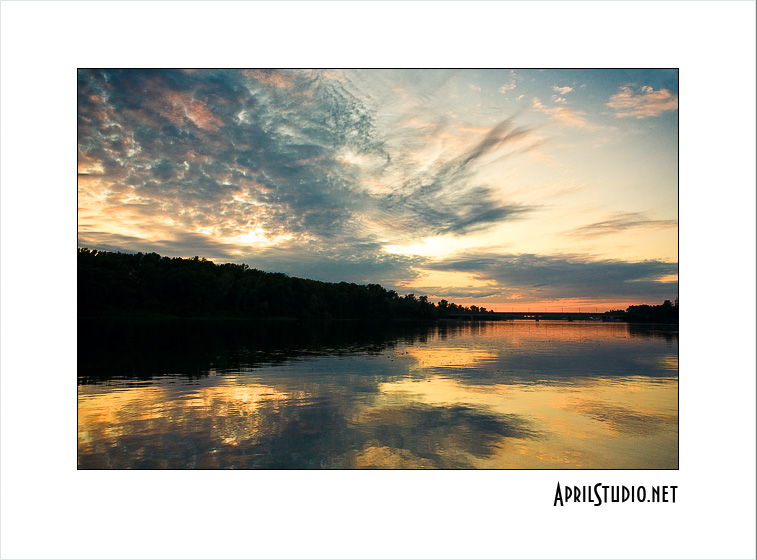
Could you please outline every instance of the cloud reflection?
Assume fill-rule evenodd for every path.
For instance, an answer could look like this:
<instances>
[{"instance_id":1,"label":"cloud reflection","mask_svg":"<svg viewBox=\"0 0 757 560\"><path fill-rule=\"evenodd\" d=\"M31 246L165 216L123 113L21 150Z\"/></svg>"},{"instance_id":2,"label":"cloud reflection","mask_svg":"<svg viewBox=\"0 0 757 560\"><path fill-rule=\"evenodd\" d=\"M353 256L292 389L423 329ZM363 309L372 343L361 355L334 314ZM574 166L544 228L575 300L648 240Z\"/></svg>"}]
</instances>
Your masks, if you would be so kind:
<instances>
[{"instance_id":1,"label":"cloud reflection","mask_svg":"<svg viewBox=\"0 0 757 560\"><path fill-rule=\"evenodd\" d=\"M161 368L178 354L171 344L160 358L160 341L147 355L127 351L129 343L99 350L98 364L118 363L119 377L89 375L79 378L79 468L556 468L675 468L677 461L678 384L676 346L665 338L630 336L626 325L520 323L452 325L387 333L369 332L366 340L357 335L354 325L341 335L300 332L296 339L263 328L239 329L236 343L217 325L204 330L206 349L187 357L202 374L177 376L158 370L144 376L151 366ZM92 354L83 343L79 357L86 361ZM132 376L124 376L132 359L138 366ZM227 346L213 343L213 331Z\"/></svg>"},{"instance_id":2,"label":"cloud reflection","mask_svg":"<svg viewBox=\"0 0 757 560\"><path fill-rule=\"evenodd\" d=\"M445 405L423 403L411 400L409 404L380 406L367 409L351 419L368 440L368 447L362 451L356 462L364 461L366 453L378 454L383 460L386 450L403 450L407 452L403 458L414 457L424 459L428 465L438 468L471 468L473 459L489 457L505 438L532 438L538 435L531 427L529 422L517 415L507 414L494 414L487 410L459 404ZM388 454L394 458L398 458L397 451Z\"/></svg>"}]
</instances>

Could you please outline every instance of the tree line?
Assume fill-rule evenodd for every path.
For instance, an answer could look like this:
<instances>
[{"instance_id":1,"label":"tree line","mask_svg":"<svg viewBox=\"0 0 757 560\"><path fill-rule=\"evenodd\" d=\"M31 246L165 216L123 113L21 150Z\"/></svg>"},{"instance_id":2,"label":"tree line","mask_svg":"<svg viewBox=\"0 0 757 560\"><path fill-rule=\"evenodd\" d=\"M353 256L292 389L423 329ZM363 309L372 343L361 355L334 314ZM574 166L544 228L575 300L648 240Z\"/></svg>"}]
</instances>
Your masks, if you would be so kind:
<instances>
[{"instance_id":1,"label":"tree line","mask_svg":"<svg viewBox=\"0 0 757 560\"><path fill-rule=\"evenodd\" d=\"M459 305L443 299L434 305L425 295L401 294L376 284L361 285L344 282L335 283L292 277L282 273L265 272L242 264L227 263L218 265L204 258L172 258L153 253L121 253L79 248L77 268L78 316L148 316L325 319L376 319L431 320L453 316L494 313L484 307ZM636 305L627 309L606 312L605 317L629 322L678 323L678 307L666 301L662 306Z\"/></svg>"},{"instance_id":2,"label":"tree line","mask_svg":"<svg viewBox=\"0 0 757 560\"><path fill-rule=\"evenodd\" d=\"M606 316L631 323L654 323L677 324L679 320L679 309L677 305L673 305L669 300L665 300L663 304L659 305L649 305L645 304L639 305L631 305L625 311L621 310L612 310L605 313Z\"/></svg>"},{"instance_id":3,"label":"tree line","mask_svg":"<svg viewBox=\"0 0 757 560\"><path fill-rule=\"evenodd\" d=\"M475 313L486 312L485 308L460 306L443 300L437 305L428 301L428 296L402 295L376 284L360 285L346 282L332 283L294 277L281 273L266 272L252 268L245 264L216 264L204 258L172 258L153 253L126 253L102 251L78 248L78 316L133 315L163 315L185 317L294 318L299 319L387 319L432 320L452 312Z\"/></svg>"}]
</instances>

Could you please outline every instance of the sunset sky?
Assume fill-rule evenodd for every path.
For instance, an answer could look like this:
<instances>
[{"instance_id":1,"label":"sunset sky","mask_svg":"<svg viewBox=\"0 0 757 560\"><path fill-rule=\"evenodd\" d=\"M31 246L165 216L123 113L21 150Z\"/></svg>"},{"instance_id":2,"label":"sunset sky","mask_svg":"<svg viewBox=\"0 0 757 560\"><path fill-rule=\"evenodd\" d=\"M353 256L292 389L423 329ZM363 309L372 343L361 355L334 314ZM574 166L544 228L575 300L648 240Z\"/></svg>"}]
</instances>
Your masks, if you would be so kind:
<instances>
[{"instance_id":1,"label":"sunset sky","mask_svg":"<svg viewBox=\"0 0 757 560\"><path fill-rule=\"evenodd\" d=\"M678 295L678 72L673 70L79 70L78 84L78 245L92 249L206 257L216 262L246 263L253 268L320 280L380 284L388 289L500 310L624 308L634 303L660 303Z\"/></svg>"}]
</instances>

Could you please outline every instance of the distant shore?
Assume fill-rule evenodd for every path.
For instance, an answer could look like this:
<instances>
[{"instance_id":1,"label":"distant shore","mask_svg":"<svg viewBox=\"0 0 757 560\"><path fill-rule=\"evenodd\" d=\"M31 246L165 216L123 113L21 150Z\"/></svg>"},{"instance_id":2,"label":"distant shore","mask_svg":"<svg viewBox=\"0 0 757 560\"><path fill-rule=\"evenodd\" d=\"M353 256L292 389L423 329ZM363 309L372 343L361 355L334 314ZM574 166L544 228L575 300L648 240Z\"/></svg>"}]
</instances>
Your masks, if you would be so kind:
<instances>
[{"instance_id":1,"label":"distant shore","mask_svg":"<svg viewBox=\"0 0 757 560\"><path fill-rule=\"evenodd\" d=\"M118 253L79 248L77 265L78 317L122 317L163 320L181 318L202 319L291 321L296 320L321 321L466 321L539 320L585 320L678 324L678 306L667 301L660 305L639 305L603 313L497 312L476 305L464 306L442 299L434 304L427 296L410 293L403 295L376 284L361 285L344 282L324 282L257 270L244 265L229 263L218 265L203 258L171 258L152 253Z\"/></svg>"}]
</instances>

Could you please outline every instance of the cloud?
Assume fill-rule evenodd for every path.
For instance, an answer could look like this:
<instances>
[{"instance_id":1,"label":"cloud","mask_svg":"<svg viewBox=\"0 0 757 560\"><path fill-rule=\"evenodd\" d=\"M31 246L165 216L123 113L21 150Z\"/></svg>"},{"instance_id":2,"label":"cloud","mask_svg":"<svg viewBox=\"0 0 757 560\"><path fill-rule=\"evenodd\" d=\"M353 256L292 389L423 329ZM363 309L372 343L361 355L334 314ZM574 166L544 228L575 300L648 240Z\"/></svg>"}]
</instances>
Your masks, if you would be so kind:
<instances>
[{"instance_id":1,"label":"cloud","mask_svg":"<svg viewBox=\"0 0 757 560\"><path fill-rule=\"evenodd\" d=\"M514 118L509 118L502 121L490 129L477 145L461 158L453 162L453 164L458 163L460 168L464 167L472 161L501 146L513 142L528 133L529 129L523 127L519 128L514 128Z\"/></svg>"},{"instance_id":2,"label":"cloud","mask_svg":"<svg viewBox=\"0 0 757 560\"><path fill-rule=\"evenodd\" d=\"M634 228L658 228L677 227L678 223L677 220L653 220L649 219L642 213L620 213L609 219L583 226L571 232L569 234L583 237L587 237L615 233Z\"/></svg>"},{"instance_id":3,"label":"cloud","mask_svg":"<svg viewBox=\"0 0 757 560\"><path fill-rule=\"evenodd\" d=\"M245 76L252 78L256 82L265 86L271 86L279 88L291 88L297 83L293 73L284 71L270 70L246 70L242 72Z\"/></svg>"},{"instance_id":4,"label":"cloud","mask_svg":"<svg viewBox=\"0 0 757 560\"><path fill-rule=\"evenodd\" d=\"M261 227L275 234L334 236L349 219L349 208L355 197L350 188L353 175L336 161L336 151L347 144L371 150L366 114L358 102L331 83L321 83L307 74L283 77L275 73L199 72L189 75L181 72L133 71L81 75L79 144L80 158L100 166L111 177L116 171L122 178L109 184L111 194L136 199L171 217L178 229L192 232L206 228L220 235L232 236L247 233L252 227ZM295 93L317 88L322 102L312 109L304 108L296 95L282 95L281 89L289 88ZM107 92L92 101L92 91Z\"/></svg>"},{"instance_id":5,"label":"cloud","mask_svg":"<svg viewBox=\"0 0 757 560\"><path fill-rule=\"evenodd\" d=\"M553 119L561 124L581 129L592 130L596 130L598 127L588 122L582 112L577 111L560 106L557 106L544 111L550 114Z\"/></svg>"},{"instance_id":6,"label":"cloud","mask_svg":"<svg viewBox=\"0 0 757 560\"><path fill-rule=\"evenodd\" d=\"M79 76L79 164L84 175L80 183L80 204L91 220L88 231L106 231L106 223L95 223L98 214L107 217L111 225L131 221L130 235L170 223L175 236L204 233L229 244L253 232L266 232L266 239L305 244L319 242L333 245L373 242L377 237L396 237L477 230L521 214L528 209L501 201L492 187L475 180L476 172L503 149L516 150L528 131L515 126L510 118L476 136L431 110L441 88L449 88L449 72L431 76L430 81L407 74L408 106L384 106L381 98L364 91L357 74L310 71L255 71L200 70L191 72L150 70L80 71ZM448 150L429 164L417 158L434 141L447 142ZM474 137L474 143L462 143L460 139ZM378 189L365 188L365 184L382 186Z\"/></svg>"},{"instance_id":7,"label":"cloud","mask_svg":"<svg viewBox=\"0 0 757 560\"><path fill-rule=\"evenodd\" d=\"M614 110L618 118L633 117L639 119L661 115L661 113L678 110L678 95L671 92L667 89L655 90L651 87L644 85L639 88L631 84L620 87L619 91L611 96L607 105Z\"/></svg>"},{"instance_id":8,"label":"cloud","mask_svg":"<svg viewBox=\"0 0 757 560\"><path fill-rule=\"evenodd\" d=\"M387 175L400 177L393 191L384 198L373 198L377 211L373 214L384 223L406 232L413 238L450 234L462 234L486 228L506 220L516 219L529 212L533 208L501 200L496 191L487 185L477 184L475 177L478 170L485 166L488 158L494 157L501 158L529 148L528 140L531 129L515 126L514 118L510 117L476 134L473 146L457 148L450 158L440 158L422 167L403 161L401 156L393 157L390 169L384 171Z\"/></svg>"},{"instance_id":9,"label":"cloud","mask_svg":"<svg viewBox=\"0 0 757 560\"><path fill-rule=\"evenodd\" d=\"M391 196L387 199L385 210L386 220L390 220L409 233L411 238L425 237L448 234L461 234L484 229L505 220L514 219L530 211L531 207L503 203L494 199L490 191L483 187L475 187L459 193L456 199L451 200L446 197L444 183L437 182L427 186L422 186L408 195L404 195L396 200ZM434 202L430 205L423 197L428 197Z\"/></svg>"},{"instance_id":10,"label":"cloud","mask_svg":"<svg viewBox=\"0 0 757 560\"><path fill-rule=\"evenodd\" d=\"M556 122L570 127L587 130L597 130L599 127L588 122L585 117L584 113L569 108L564 106L557 106L549 107L540 102L540 98L534 97L532 100L532 106L537 110L548 115ZM555 101L563 102L565 99L554 98Z\"/></svg>"},{"instance_id":11,"label":"cloud","mask_svg":"<svg viewBox=\"0 0 757 560\"><path fill-rule=\"evenodd\" d=\"M177 233L166 231L152 239L148 239L143 236L138 236L99 231L79 232L77 246L117 252L155 252L165 256L177 256L186 257L201 256L225 262L235 261L238 254L235 246L219 242L207 235L183 232Z\"/></svg>"},{"instance_id":12,"label":"cloud","mask_svg":"<svg viewBox=\"0 0 757 560\"><path fill-rule=\"evenodd\" d=\"M492 454L505 438L538 438L542 436L528 419L516 414L502 414L462 404L434 405L419 402L406 405L374 407L366 410L352 420L369 440L373 449L408 450L413 456L429 458L435 466L442 468L469 467L464 456L468 454L478 457L485 457ZM443 440L446 445L439 446L432 442ZM453 452L440 452L440 449L453 449Z\"/></svg>"},{"instance_id":13,"label":"cloud","mask_svg":"<svg viewBox=\"0 0 757 560\"><path fill-rule=\"evenodd\" d=\"M504 84L500 87L498 91L503 94L506 94L517 87L517 82L520 78L516 74L514 70L510 70L509 74L510 78L508 83Z\"/></svg>"},{"instance_id":14,"label":"cloud","mask_svg":"<svg viewBox=\"0 0 757 560\"><path fill-rule=\"evenodd\" d=\"M672 423L676 423L677 417L673 415L666 416L643 413L629 408L615 405L600 401L585 401L574 404L569 407L570 411L603 423L611 430L617 434L628 435L636 437L643 436L649 436L667 428Z\"/></svg>"},{"instance_id":15,"label":"cloud","mask_svg":"<svg viewBox=\"0 0 757 560\"><path fill-rule=\"evenodd\" d=\"M567 86L562 86L564 87L557 86L553 86L553 90L561 95L564 95L574 90L572 89L574 88Z\"/></svg>"},{"instance_id":16,"label":"cloud","mask_svg":"<svg viewBox=\"0 0 757 560\"><path fill-rule=\"evenodd\" d=\"M507 197L500 163L532 149L538 139L519 114L475 117L449 104L454 94L471 91L455 72L418 72L175 70L81 70L78 75L79 244L95 249L152 251L171 256L204 256L220 261L244 262L257 268L330 281L378 282L398 291L432 265L470 271L467 261L433 261L425 256L391 255L382 248L394 245L407 246L435 236L458 237L529 217L536 208ZM524 257L524 273L516 274L514 256L480 255L483 269L474 272L489 283L480 289L461 286L454 293L480 296L531 289L527 275L539 271L571 272L579 269L607 276L612 268L565 257ZM619 214L604 222L584 226L573 235L593 235L635 227L668 227L664 221L649 220L642 215ZM597 129L585 114L562 105L548 107L533 97L533 107L557 123L581 130ZM590 297L594 286L590 277L582 292L577 280L568 291ZM614 265L633 277L641 265ZM512 91L517 79L512 72L504 91ZM639 290L645 280L639 279L632 287ZM647 288L658 289L654 280Z\"/></svg>"},{"instance_id":17,"label":"cloud","mask_svg":"<svg viewBox=\"0 0 757 560\"><path fill-rule=\"evenodd\" d=\"M529 254L507 254L479 253L426 263L425 268L437 270L468 272L474 273L479 280L491 281L501 294L524 293L533 300L541 300L575 298L648 298L652 301L669 298L670 292L677 292L677 282L671 289L671 283L660 280L678 272L678 264L652 260L637 262L614 260L593 260L586 257L569 255L553 256Z\"/></svg>"}]
</instances>

